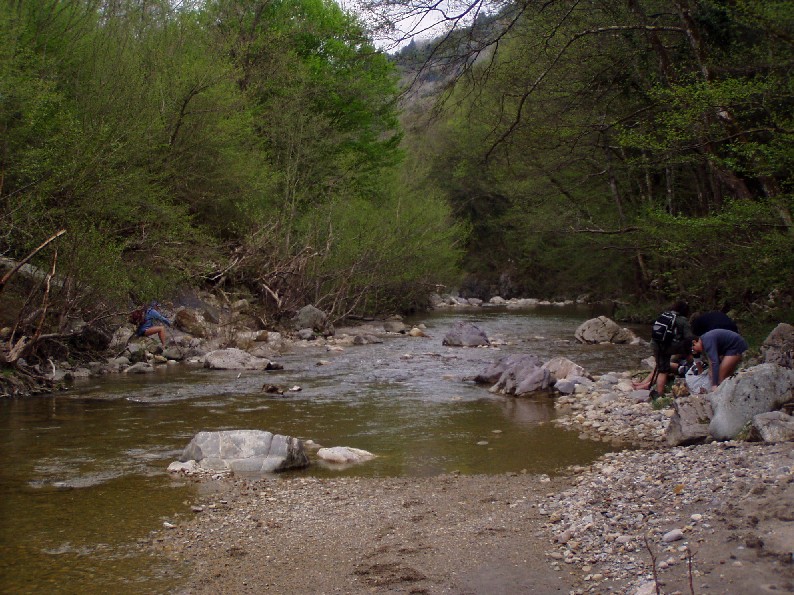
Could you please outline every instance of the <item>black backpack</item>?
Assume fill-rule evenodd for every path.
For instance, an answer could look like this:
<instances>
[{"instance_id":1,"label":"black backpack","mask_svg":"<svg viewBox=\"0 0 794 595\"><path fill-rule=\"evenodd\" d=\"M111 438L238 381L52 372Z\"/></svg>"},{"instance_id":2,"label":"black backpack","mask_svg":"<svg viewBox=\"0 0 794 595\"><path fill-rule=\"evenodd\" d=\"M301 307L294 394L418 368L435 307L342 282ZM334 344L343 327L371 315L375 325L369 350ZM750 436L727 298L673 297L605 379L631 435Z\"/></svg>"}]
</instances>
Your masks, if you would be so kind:
<instances>
[{"instance_id":1,"label":"black backpack","mask_svg":"<svg viewBox=\"0 0 794 595\"><path fill-rule=\"evenodd\" d=\"M659 316L653 324L651 334L651 339L660 345L665 346L670 345L673 341L675 333L675 324L677 317L677 313L673 311L666 311L659 315Z\"/></svg>"}]
</instances>

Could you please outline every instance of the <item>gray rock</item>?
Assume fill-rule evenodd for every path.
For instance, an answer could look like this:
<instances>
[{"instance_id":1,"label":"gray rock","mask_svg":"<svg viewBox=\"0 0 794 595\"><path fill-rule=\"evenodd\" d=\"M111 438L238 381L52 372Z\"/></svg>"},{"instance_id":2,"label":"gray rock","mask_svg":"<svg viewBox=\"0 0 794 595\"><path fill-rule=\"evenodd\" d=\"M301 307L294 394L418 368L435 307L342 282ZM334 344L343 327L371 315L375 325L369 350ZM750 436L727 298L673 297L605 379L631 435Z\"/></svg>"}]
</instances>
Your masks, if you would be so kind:
<instances>
[{"instance_id":1,"label":"gray rock","mask_svg":"<svg viewBox=\"0 0 794 595\"><path fill-rule=\"evenodd\" d=\"M635 335L629 330L621 327L606 316L601 316L586 321L577 328L574 334L575 339L582 343L615 343L619 344L630 343L635 339Z\"/></svg>"},{"instance_id":2,"label":"gray rock","mask_svg":"<svg viewBox=\"0 0 794 595\"><path fill-rule=\"evenodd\" d=\"M766 442L787 442L794 441L794 417L791 416L781 411L775 411L756 415L753 419L752 425L750 431L750 440L760 440Z\"/></svg>"},{"instance_id":3,"label":"gray rock","mask_svg":"<svg viewBox=\"0 0 794 595\"><path fill-rule=\"evenodd\" d=\"M575 383L566 379L558 380L554 385L554 389L559 392L563 394L572 394L575 390Z\"/></svg>"},{"instance_id":4,"label":"gray rock","mask_svg":"<svg viewBox=\"0 0 794 595\"><path fill-rule=\"evenodd\" d=\"M716 440L726 440L734 438L749 421L756 415L776 410L794 397L794 370L782 367L776 364L766 363L748 369L722 382L715 393L710 394L713 415L709 428L710 433Z\"/></svg>"},{"instance_id":5,"label":"gray rock","mask_svg":"<svg viewBox=\"0 0 794 595\"><path fill-rule=\"evenodd\" d=\"M628 397L631 401L636 403L647 402L650 400L650 390L646 389L637 389L639 390L634 390L629 393Z\"/></svg>"},{"instance_id":6,"label":"gray rock","mask_svg":"<svg viewBox=\"0 0 794 595\"><path fill-rule=\"evenodd\" d=\"M292 321L293 325L296 330L305 329L311 329L323 335L333 335L333 327L329 324L327 315L317 308L312 305L307 305L300 309Z\"/></svg>"},{"instance_id":7,"label":"gray rock","mask_svg":"<svg viewBox=\"0 0 794 595\"><path fill-rule=\"evenodd\" d=\"M311 328L303 328L298 331L298 337L300 340L311 341L316 340L317 337L314 330Z\"/></svg>"},{"instance_id":8,"label":"gray rock","mask_svg":"<svg viewBox=\"0 0 794 595\"><path fill-rule=\"evenodd\" d=\"M463 322L457 322L444 338L442 344L448 346L456 346L469 347L486 346L490 343L485 333L474 324Z\"/></svg>"},{"instance_id":9,"label":"gray rock","mask_svg":"<svg viewBox=\"0 0 794 595\"><path fill-rule=\"evenodd\" d=\"M599 379L599 381L605 384L612 385L618 384L621 380L621 378L614 374L611 373L602 375Z\"/></svg>"},{"instance_id":10,"label":"gray rock","mask_svg":"<svg viewBox=\"0 0 794 595\"><path fill-rule=\"evenodd\" d=\"M180 361L184 359L184 355L183 351L179 348L175 346L169 346L163 351L162 355L166 358L172 360Z\"/></svg>"},{"instance_id":11,"label":"gray rock","mask_svg":"<svg viewBox=\"0 0 794 595\"><path fill-rule=\"evenodd\" d=\"M206 320L202 314L195 310L187 308L182 308L176 312L173 323L176 328L195 337L206 338L211 335Z\"/></svg>"},{"instance_id":12,"label":"gray rock","mask_svg":"<svg viewBox=\"0 0 794 595\"><path fill-rule=\"evenodd\" d=\"M709 436L709 425L712 415L711 404L707 398L702 396L689 396L676 399L673 404L674 411L665 433L665 439L669 445L674 446L695 444L704 442Z\"/></svg>"},{"instance_id":13,"label":"gray rock","mask_svg":"<svg viewBox=\"0 0 794 595\"><path fill-rule=\"evenodd\" d=\"M552 378L548 369L544 368L538 359L532 355L526 355L515 358L501 375L490 391L517 396L521 396L548 389L552 384Z\"/></svg>"},{"instance_id":14,"label":"gray rock","mask_svg":"<svg viewBox=\"0 0 794 595\"><path fill-rule=\"evenodd\" d=\"M167 471L174 473L182 473L190 475L199 471L200 469L196 461L194 460L190 460L186 462L177 461L173 462L168 466Z\"/></svg>"},{"instance_id":15,"label":"gray rock","mask_svg":"<svg viewBox=\"0 0 794 595\"><path fill-rule=\"evenodd\" d=\"M146 362L138 362L127 368L123 371L128 374L144 374L154 372L155 370L154 366Z\"/></svg>"},{"instance_id":16,"label":"gray rock","mask_svg":"<svg viewBox=\"0 0 794 595\"><path fill-rule=\"evenodd\" d=\"M500 358L479 374L473 379L477 383L494 385L506 371L520 365L529 364L540 367L544 364L538 357L530 354L515 354Z\"/></svg>"},{"instance_id":17,"label":"gray rock","mask_svg":"<svg viewBox=\"0 0 794 595\"><path fill-rule=\"evenodd\" d=\"M601 405L605 405L614 402L618 401L620 398L618 394L612 392L601 396L598 398L597 403Z\"/></svg>"},{"instance_id":18,"label":"gray rock","mask_svg":"<svg viewBox=\"0 0 794 595\"><path fill-rule=\"evenodd\" d=\"M392 319L384 322L383 327L386 332L395 333L405 333L407 329L406 325L400 320L396 319Z\"/></svg>"},{"instance_id":19,"label":"gray rock","mask_svg":"<svg viewBox=\"0 0 794 595\"><path fill-rule=\"evenodd\" d=\"M204 367L212 369L224 370L256 370L265 369L270 362L266 359L257 358L246 352L236 348L230 348L213 351L206 354L204 361Z\"/></svg>"},{"instance_id":20,"label":"gray rock","mask_svg":"<svg viewBox=\"0 0 794 595\"><path fill-rule=\"evenodd\" d=\"M780 323L766 338L760 350L763 358L764 363L773 363L788 368L794 368L794 326L786 323Z\"/></svg>"},{"instance_id":21,"label":"gray rock","mask_svg":"<svg viewBox=\"0 0 794 595\"><path fill-rule=\"evenodd\" d=\"M53 371L48 377L51 380L55 382L61 382L68 378L67 377L71 378L71 373L59 368Z\"/></svg>"},{"instance_id":22,"label":"gray rock","mask_svg":"<svg viewBox=\"0 0 794 595\"><path fill-rule=\"evenodd\" d=\"M596 385L590 378L583 376L569 376L568 379L572 381L578 385L582 385L588 388L592 388Z\"/></svg>"},{"instance_id":23,"label":"gray rock","mask_svg":"<svg viewBox=\"0 0 794 595\"><path fill-rule=\"evenodd\" d=\"M250 309L250 302L245 299L240 299L235 302L232 306L232 310L235 312L244 312Z\"/></svg>"},{"instance_id":24,"label":"gray rock","mask_svg":"<svg viewBox=\"0 0 794 595\"><path fill-rule=\"evenodd\" d=\"M353 345L360 345L379 344L384 342L380 338L374 335L368 334L364 334L362 335L357 335L353 337L352 342Z\"/></svg>"},{"instance_id":25,"label":"gray rock","mask_svg":"<svg viewBox=\"0 0 794 595\"><path fill-rule=\"evenodd\" d=\"M248 350L248 353L257 358L268 360L274 355L273 350L269 345L262 343L256 343L252 348Z\"/></svg>"},{"instance_id":26,"label":"gray rock","mask_svg":"<svg viewBox=\"0 0 794 595\"><path fill-rule=\"evenodd\" d=\"M210 305L207 305L202 309L201 314L206 322L210 323L215 325L220 324L220 315L218 310Z\"/></svg>"},{"instance_id":27,"label":"gray rock","mask_svg":"<svg viewBox=\"0 0 794 595\"><path fill-rule=\"evenodd\" d=\"M576 377L587 376L586 371L580 366L567 358L561 357L554 357L543 365L544 368L548 369L554 381L573 378Z\"/></svg>"},{"instance_id":28,"label":"gray rock","mask_svg":"<svg viewBox=\"0 0 794 595\"><path fill-rule=\"evenodd\" d=\"M317 457L327 462L341 464L347 464L360 463L372 459L375 455L365 450L349 447L333 447L329 448L320 448L317 452Z\"/></svg>"},{"instance_id":29,"label":"gray rock","mask_svg":"<svg viewBox=\"0 0 794 595\"><path fill-rule=\"evenodd\" d=\"M669 543L680 540L684 539L684 532L680 529L674 529L664 534L663 539L663 543Z\"/></svg>"},{"instance_id":30,"label":"gray rock","mask_svg":"<svg viewBox=\"0 0 794 595\"><path fill-rule=\"evenodd\" d=\"M270 348L277 351L282 349L283 345L283 338L281 333L272 331L268 333L267 339L267 343Z\"/></svg>"},{"instance_id":31,"label":"gray rock","mask_svg":"<svg viewBox=\"0 0 794 595\"><path fill-rule=\"evenodd\" d=\"M118 328L114 333L111 340L109 348L114 351L125 346L135 333L135 329L129 324L125 324Z\"/></svg>"},{"instance_id":32,"label":"gray rock","mask_svg":"<svg viewBox=\"0 0 794 595\"><path fill-rule=\"evenodd\" d=\"M301 441L295 438L258 430L230 430L214 432L200 432L191 441L183 452L179 460L183 462L196 461L201 469L216 471L228 471L247 473L260 473L275 472L308 466L309 462Z\"/></svg>"},{"instance_id":33,"label":"gray rock","mask_svg":"<svg viewBox=\"0 0 794 595\"><path fill-rule=\"evenodd\" d=\"M436 293L431 293L428 299L430 303L431 307L436 308L446 306L445 301L440 295Z\"/></svg>"},{"instance_id":34,"label":"gray rock","mask_svg":"<svg viewBox=\"0 0 794 595\"><path fill-rule=\"evenodd\" d=\"M145 347L140 341L135 341L127 345L127 351L133 357L140 353L145 351Z\"/></svg>"}]
</instances>

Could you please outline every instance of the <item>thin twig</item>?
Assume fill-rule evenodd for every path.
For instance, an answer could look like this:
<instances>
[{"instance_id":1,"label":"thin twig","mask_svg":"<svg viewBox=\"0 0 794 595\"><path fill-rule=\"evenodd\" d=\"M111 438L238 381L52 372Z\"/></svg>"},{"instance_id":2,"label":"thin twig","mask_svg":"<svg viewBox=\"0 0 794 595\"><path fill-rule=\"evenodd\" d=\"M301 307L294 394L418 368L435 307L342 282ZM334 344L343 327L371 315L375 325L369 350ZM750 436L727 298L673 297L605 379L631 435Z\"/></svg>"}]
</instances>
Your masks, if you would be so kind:
<instances>
[{"instance_id":1,"label":"thin twig","mask_svg":"<svg viewBox=\"0 0 794 595\"><path fill-rule=\"evenodd\" d=\"M49 238L25 257L22 261L18 262L16 266L0 279L0 292L2 292L3 288L14 274L23 266L28 262L40 251L53 241L59 237L66 233L66 229L62 229Z\"/></svg>"}]
</instances>

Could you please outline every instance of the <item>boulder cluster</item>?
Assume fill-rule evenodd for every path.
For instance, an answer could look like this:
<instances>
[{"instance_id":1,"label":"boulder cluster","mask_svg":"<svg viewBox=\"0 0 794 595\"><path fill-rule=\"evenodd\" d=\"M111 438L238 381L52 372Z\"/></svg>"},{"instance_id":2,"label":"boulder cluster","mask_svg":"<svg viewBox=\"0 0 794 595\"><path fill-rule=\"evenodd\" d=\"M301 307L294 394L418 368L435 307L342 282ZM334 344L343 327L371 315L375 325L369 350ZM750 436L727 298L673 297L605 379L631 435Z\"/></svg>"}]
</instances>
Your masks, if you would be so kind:
<instances>
[{"instance_id":1,"label":"boulder cluster","mask_svg":"<svg viewBox=\"0 0 794 595\"><path fill-rule=\"evenodd\" d=\"M264 324L253 312L252 305L246 300L240 300L232 304L220 304L214 296L207 294L192 300L190 305L181 305L164 313L169 314L172 324L167 330L168 342L163 347L156 335L149 337L136 336L134 325L125 323L116 328L106 349L111 355L105 359L76 364L65 361L52 361L43 374L56 383L114 373L144 374L153 372L160 366L184 362L220 370L267 370L281 367L273 360L295 346L325 344L328 349L336 349L351 345L363 345L382 342L381 334L396 333L425 336L421 328L408 328L399 318L389 319L374 325L362 326L353 334L337 333L325 313L309 304L276 330L263 328Z\"/></svg>"}]
</instances>

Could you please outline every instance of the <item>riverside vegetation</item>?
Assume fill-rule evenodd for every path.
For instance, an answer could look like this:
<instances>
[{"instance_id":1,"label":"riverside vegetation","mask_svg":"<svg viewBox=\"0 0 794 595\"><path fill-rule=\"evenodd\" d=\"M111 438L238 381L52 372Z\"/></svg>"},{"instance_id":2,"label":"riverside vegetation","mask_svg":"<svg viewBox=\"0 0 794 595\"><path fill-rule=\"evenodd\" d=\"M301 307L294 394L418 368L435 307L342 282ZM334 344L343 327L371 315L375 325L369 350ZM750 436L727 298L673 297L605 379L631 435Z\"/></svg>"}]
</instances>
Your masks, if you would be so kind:
<instances>
[{"instance_id":1,"label":"riverside vegetation","mask_svg":"<svg viewBox=\"0 0 794 595\"><path fill-rule=\"evenodd\" d=\"M374 48L371 29L426 10L420 3L372 1L356 16L325 0L211 0L206 2L23 0L0 5L0 326L0 383L23 392L37 389L49 361L85 362L104 349L134 304L210 289L226 304L251 300L259 328L274 329L306 304L315 304L336 320L422 308L430 291L441 285L460 287L464 297L580 296L647 305L646 319L673 297L683 297L705 310L730 304L742 325L758 324L757 345L778 320L791 320L794 265L792 199L791 3L774 0L631 0L620 3L562 0L497 3L475 0L448 14L445 35L431 40L416 38L390 56ZM266 559L274 591L284 578L298 593L312 577L330 589L353 574L369 589L461 584L472 591L490 575L507 590L530 569L555 589L572 579L571 590L600 592L602 581L644 589L658 568L691 579L691 590L731 592L760 540L755 528L788 514L763 504L762 498L790 503L790 449L736 449L730 444L619 460L621 494L601 490L607 468L576 472L581 483L563 500L580 504L562 511L539 503L549 496L540 477L444 478L419 482L318 482L303 505L279 508L272 503L296 503L291 485L239 486L254 508L215 534L214 546L234 527L250 525L277 538L243 546L228 541L224 557L209 557L191 590L222 584L243 593L264 576L229 572L230 560L259 570ZM703 539L691 574L682 570L688 555L669 542L652 569L638 554L615 570L604 557L643 550L630 513L647 499L625 483L668 463L681 479L683 500L654 496L654 527ZM333 513L314 523L319 509L368 511L349 494L373 494L371 512L392 511L347 530ZM591 542L595 524L570 516L604 500L614 542ZM791 589L790 569L773 558L753 558L753 566L779 590ZM311 553L316 574L295 576L282 558L286 542ZM714 481L685 467L715 458ZM172 547L202 551L197 539L174 540ZM432 552L426 569L405 562ZM483 554L483 568L458 565ZM768 587L760 577L738 592ZM537 537L555 535L554 551ZM713 549L727 537L736 548ZM561 570L546 564L545 551Z\"/></svg>"},{"instance_id":2,"label":"riverside vegetation","mask_svg":"<svg viewBox=\"0 0 794 595\"><path fill-rule=\"evenodd\" d=\"M4 368L54 355L78 357L86 342L74 343L84 326L106 330L135 305L153 298L167 300L187 286L255 297L266 327L310 302L336 318L421 308L429 292L440 285L460 287L465 297L576 297L583 294L653 307L681 296L706 310L730 303L740 320L761 320L760 340L777 321L791 318L794 265L791 175L790 33L794 16L790 3L707 0L641 0L583 5L575 0L503 4L476 0L449 14L446 34L432 39L401 37L404 45L379 52L389 33L380 26L402 23L403 9L421 15L421 4L370 1L355 15L326 0L212 0L208 2L27 0L0 6L0 253L3 326L11 328L0 348ZM29 256L31 268L10 273Z\"/></svg>"}]
</instances>

